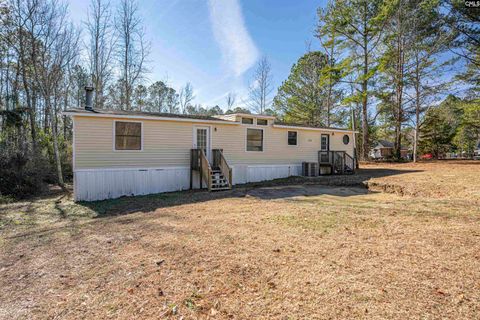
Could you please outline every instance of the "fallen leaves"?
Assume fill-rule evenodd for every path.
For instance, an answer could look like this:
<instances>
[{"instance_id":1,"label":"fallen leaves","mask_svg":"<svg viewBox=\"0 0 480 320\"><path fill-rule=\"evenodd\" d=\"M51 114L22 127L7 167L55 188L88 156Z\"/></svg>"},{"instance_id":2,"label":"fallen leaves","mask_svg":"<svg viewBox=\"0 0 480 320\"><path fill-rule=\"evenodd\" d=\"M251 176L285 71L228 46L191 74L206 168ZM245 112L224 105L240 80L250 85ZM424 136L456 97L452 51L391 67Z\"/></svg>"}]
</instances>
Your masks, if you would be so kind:
<instances>
[{"instance_id":1,"label":"fallen leaves","mask_svg":"<svg viewBox=\"0 0 480 320\"><path fill-rule=\"evenodd\" d=\"M428 182L442 171L422 164L422 172L407 172L413 167L391 166L391 170L408 171L375 178L387 183L403 185L404 197L383 193L367 193L365 189L348 187L300 186L274 190L254 189L254 195L247 197L202 193L180 193L175 205L150 198L110 201L121 211L121 204L128 200L127 214L89 220L85 223L58 224L50 222L23 230L29 237L14 237L0 241L0 301L6 318L103 318L130 319L135 316L143 318L208 319L359 318L418 318L473 319L478 315L480 296L478 281L480 277L480 211L471 198L437 198L449 187ZM452 179L444 178L444 184L450 184L454 196L470 192L470 188L456 188L458 180L463 182L480 172L469 164L466 172L451 168ZM442 189L435 197L422 197L435 188ZM36 204L31 204L32 215L36 214ZM408 193L414 187L417 198ZM15 235L15 228L3 231ZM272 200L271 195L282 195ZM347 179L360 179L357 175Z\"/></svg>"}]
</instances>

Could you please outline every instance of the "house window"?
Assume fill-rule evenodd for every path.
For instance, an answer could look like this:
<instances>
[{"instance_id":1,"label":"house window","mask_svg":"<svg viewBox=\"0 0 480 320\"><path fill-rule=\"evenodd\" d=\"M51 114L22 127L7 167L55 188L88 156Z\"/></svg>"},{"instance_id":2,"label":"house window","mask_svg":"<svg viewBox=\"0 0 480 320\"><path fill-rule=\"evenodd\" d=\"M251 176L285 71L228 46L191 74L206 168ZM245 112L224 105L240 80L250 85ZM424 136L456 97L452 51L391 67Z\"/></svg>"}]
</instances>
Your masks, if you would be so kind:
<instances>
[{"instance_id":1,"label":"house window","mask_svg":"<svg viewBox=\"0 0 480 320\"><path fill-rule=\"evenodd\" d=\"M288 131L288 145L296 146L297 144L297 132L295 131Z\"/></svg>"},{"instance_id":2,"label":"house window","mask_svg":"<svg viewBox=\"0 0 480 320\"><path fill-rule=\"evenodd\" d=\"M245 124L253 124L253 118L242 118L242 123Z\"/></svg>"},{"instance_id":3,"label":"house window","mask_svg":"<svg viewBox=\"0 0 480 320\"><path fill-rule=\"evenodd\" d=\"M115 150L142 150L142 123L138 122L129 122L115 121Z\"/></svg>"},{"instance_id":4,"label":"house window","mask_svg":"<svg viewBox=\"0 0 480 320\"><path fill-rule=\"evenodd\" d=\"M266 126L268 123L266 119L257 119L257 125L261 125Z\"/></svg>"},{"instance_id":5,"label":"house window","mask_svg":"<svg viewBox=\"0 0 480 320\"><path fill-rule=\"evenodd\" d=\"M261 129L252 129L248 128L247 131L247 151L263 151L263 130Z\"/></svg>"},{"instance_id":6,"label":"house window","mask_svg":"<svg viewBox=\"0 0 480 320\"><path fill-rule=\"evenodd\" d=\"M350 139L348 135L344 135L343 138L343 143L346 145L348 145L350 141Z\"/></svg>"}]
</instances>

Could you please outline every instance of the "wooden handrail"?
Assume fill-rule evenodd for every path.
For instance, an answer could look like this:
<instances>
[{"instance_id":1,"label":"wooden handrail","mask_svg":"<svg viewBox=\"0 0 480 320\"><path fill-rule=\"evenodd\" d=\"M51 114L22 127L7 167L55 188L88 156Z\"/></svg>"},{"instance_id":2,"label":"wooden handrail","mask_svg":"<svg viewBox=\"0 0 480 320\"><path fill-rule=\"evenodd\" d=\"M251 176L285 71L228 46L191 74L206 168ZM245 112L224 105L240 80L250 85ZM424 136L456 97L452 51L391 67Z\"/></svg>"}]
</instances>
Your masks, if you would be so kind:
<instances>
[{"instance_id":1,"label":"wooden handrail","mask_svg":"<svg viewBox=\"0 0 480 320\"><path fill-rule=\"evenodd\" d=\"M354 158L349 155L346 151L322 150L318 151L318 161L320 165L325 164L331 165L333 170L337 170L337 172L342 174L345 173L346 166L350 168L353 172L355 169L355 162Z\"/></svg>"},{"instance_id":2,"label":"wooden handrail","mask_svg":"<svg viewBox=\"0 0 480 320\"><path fill-rule=\"evenodd\" d=\"M351 168L352 172L355 172L356 166L355 159L347 153L345 153L345 159L346 157L345 164Z\"/></svg>"},{"instance_id":3,"label":"wooden handrail","mask_svg":"<svg viewBox=\"0 0 480 320\"><path fill-rule=\"evenodd\" d=\"M200 152L200 188L202 188L202 176L205 176L206 178L208 190L211 191L212 185L212 170L211 168L208 160L203 149L200 149L199 154Z\"/></svg>"},{"instance_id":4,"label":"wooden handrail","mask_svg":"<svg viewBox=\"0 0 480 320\"><path fill-rule=\"evenodd\" d=\"M228 164L223 154L223 152L219 151L220 156L218 157L220 158L219 167L223 175L228 178L229 187L231 188L232 186L232 170Z\"/></svg>"},{"instance_id":5,"label":"wooden handrail","mask_svg":"<svg viewBox=\"0 0 480 320\"><path fill-rule=\"evenodd\" d=\"M213 185L212 168L216 169L218 168L226 179L230 188L231 188L233 184L233 180L232 169L228 164L222 152L222 149L212 149L212 155L213 161L211 165L203 149L191 149L191 170L198 170L200 175L200 188L202 188L204 179L207 182L208 190L211 191ZM192 175L190 184L192 185Z\"/></svg>"}]
</instances>

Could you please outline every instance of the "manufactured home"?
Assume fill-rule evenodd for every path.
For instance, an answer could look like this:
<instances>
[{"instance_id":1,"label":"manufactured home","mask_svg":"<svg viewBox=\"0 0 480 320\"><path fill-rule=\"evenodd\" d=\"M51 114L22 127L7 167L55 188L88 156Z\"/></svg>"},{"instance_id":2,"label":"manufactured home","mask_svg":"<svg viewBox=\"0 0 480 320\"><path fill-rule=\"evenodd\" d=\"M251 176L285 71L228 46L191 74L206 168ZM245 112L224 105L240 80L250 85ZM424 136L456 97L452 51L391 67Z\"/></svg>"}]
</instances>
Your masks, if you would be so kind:
<instances>
[{"instance_id":1,"label":"manufactured home","mask_svg":"<svg viewBox=\"0 0 480 320\"><path fill-rule=\"evenodd\" d=\"M233 185L301 175L303 163L316 163L322 172L331 174L352 173L355 167L353 156L353 132L346 129L309 127L276 122L274 117L262 115L244 114L233 114L216 117L95 109L70 109L63 113L73 118L73 152L74 196L76 201L91 201L131 195L141 195L199 188L207 188L212 191L230 189Z\"/></svg>"}]
</instances>

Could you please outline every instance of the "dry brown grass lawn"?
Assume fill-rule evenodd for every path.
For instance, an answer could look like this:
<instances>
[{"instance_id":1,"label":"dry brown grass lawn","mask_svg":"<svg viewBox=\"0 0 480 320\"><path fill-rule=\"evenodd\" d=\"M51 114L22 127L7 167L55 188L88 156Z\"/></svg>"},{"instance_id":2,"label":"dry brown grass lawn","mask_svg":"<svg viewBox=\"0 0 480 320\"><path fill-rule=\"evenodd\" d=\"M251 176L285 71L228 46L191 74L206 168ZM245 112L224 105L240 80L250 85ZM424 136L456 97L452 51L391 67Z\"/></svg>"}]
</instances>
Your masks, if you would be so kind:
<instances>
[{"instance_id":1,"label":"dry brown grass lawn","mask_svg":"<svg viewBox=\"0 0 480 320\"><path fill-rule=\"evenodd\" d=\"M230 192L210 194L204 192L167 194L90 203L75 204L68 198L60 195L0 206L0 319L132 319L136 318L207 319L353 319L479 319L480 308L480 162L440 162L421 164L365 165L356 182L367 182L372 191L356 186L303 185L240 189ZM307 183L322 183L321 178Z\"/></svg>"}]
</instances>

